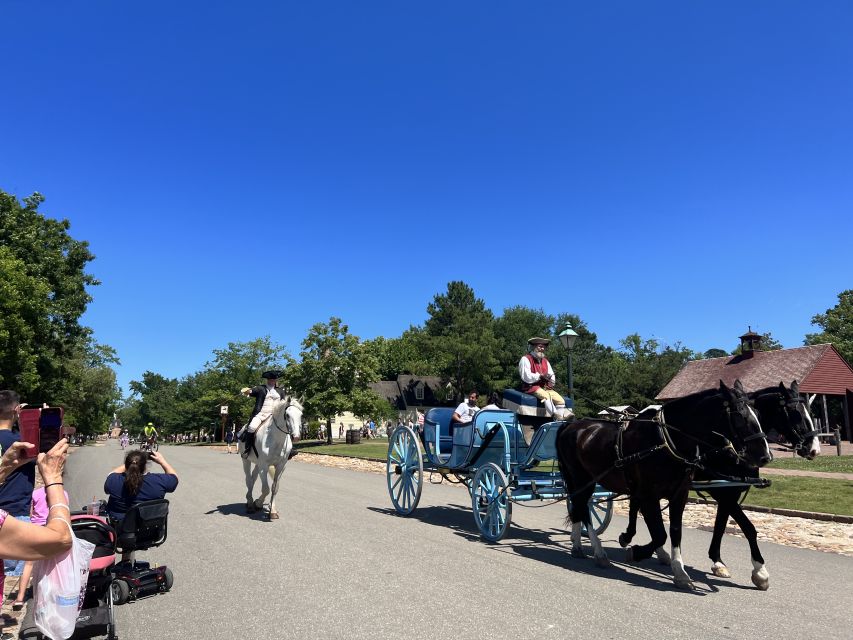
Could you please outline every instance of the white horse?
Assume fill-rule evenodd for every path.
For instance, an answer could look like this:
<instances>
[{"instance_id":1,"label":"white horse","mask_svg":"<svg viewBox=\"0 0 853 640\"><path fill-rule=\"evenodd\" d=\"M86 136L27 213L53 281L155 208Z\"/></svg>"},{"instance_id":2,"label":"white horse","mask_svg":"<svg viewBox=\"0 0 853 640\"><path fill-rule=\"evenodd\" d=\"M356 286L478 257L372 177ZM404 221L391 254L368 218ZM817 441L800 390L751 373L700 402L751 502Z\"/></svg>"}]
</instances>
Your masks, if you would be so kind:
<instances>
[{"instance_id":1,"label":"white horse","mask_svg":"<svg viewBox=\"0 0 853 640\"><path fill-rule=\"evenodd\" d=\"M257 454L251 448L247 456L243 456L243 465L247 488L247 513L253 513L263 508L266 497L270 495L269 520L278 519L279 515L276 509L275 500L281 475L286 465L294 443L300 439L303 410L301 403L293 397L286 397L278 401L272 412L272 418L256 432L255 447ZM261 479L261 494L255 501L252 497L253 488L259 475ZM247 445L241 441L239 450L242 456Z\"/></svg>"}]
</instances>

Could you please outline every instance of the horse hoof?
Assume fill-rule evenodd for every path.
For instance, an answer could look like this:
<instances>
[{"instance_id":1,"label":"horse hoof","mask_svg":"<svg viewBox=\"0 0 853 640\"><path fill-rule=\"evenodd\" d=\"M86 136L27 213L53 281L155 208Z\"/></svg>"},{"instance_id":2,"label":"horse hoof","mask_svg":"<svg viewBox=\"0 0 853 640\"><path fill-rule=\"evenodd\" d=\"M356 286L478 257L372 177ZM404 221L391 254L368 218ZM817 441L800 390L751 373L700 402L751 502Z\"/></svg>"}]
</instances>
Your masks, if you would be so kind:
<instances>
[{"instance_id":1,"label":"horse hoof","mask_svg":"<svg viewBox=\"0 0 853 640\"><path fill-rule=\"evenodd\" d=\"M629 546L625 549L625 561L631 563L635 562L633 547Z\"/></svg>"},{"instance_id":2,"label":"horse hoof","mask_svg":"<svg viewBox=\"0 0 853 640\"><path fill-rule=\"evenodd\" d=\"M595 556L595 562L596 566L603 568L611 568L612 564L606 555L602 556Z\"/></svg>"},{"instance_id":3,"label":"horse hoof","mask_svg":"<svg viewBox=\"0 0 853 640\"><path fill-rule=\"evenodd\" d=\"M712 571L713 575L723 578L730 578L731 574L727 567L723 563L719 562L715 562L712 566Z\"/></svg>"},{"instance_id":4,"label":"horse hoof","mask_svg":"<svg viewBox=\"0 0 853 640\"><path fill-rule=\"evenodd\" d=\"M280 518L279 514L276 512L272 512L268 514L268 519L271 520L276 520Z\"/></svg>"},{"instance_id":5,"label":"horse hoof","mask_svg":"<svg viewBox=\"0 0 853 640\"><path fill-rule=\"evenodd\" d=\"M671 559L668 553L662 550L657 550L656 555L658 564L662 565L667 566L671 565Z\"/></svg>"},{"instance_id":6,"label":"horse hoof","mask_svg":"<svg viewBox=\"0 0 853 640\"><path fill-rule=\"evenodd\" d=\"M619 535L618 540L619 543L622 548L626 548L629 544L631 540L625 533Z\"/></svg>"},{"instance_id":7,"label":"horse hoof","mask_svg":"<svg viewBox=\"0 0 853 640\"><path fill-rule=\"evenodd\" d=\"M754 585L760 590L765 591L769 589L769 576L766 577L753 573L751 578Z\"/></svg>"},{"instance_id":8,"label":"horse hoof","mask_svg":"<svg viewBox=\"0 0 853 640\"><path fill-rule=\"evenodd\" d=\"M587 557L586 553L582 549L578 547L571 548L571 557L581 559L583 559Z\"/></svg>"},{"instance_id":9,"label":"horse hoof","mask_svg":"<svg viewBox=\"0 0 853 640\"><path fill-rule=\"evenodd\" d=\"M695 590L695 586L693 582L689 579L683 580L674 579L675 586L681 589L688 590Z\"/></svg>"}]
</instances>

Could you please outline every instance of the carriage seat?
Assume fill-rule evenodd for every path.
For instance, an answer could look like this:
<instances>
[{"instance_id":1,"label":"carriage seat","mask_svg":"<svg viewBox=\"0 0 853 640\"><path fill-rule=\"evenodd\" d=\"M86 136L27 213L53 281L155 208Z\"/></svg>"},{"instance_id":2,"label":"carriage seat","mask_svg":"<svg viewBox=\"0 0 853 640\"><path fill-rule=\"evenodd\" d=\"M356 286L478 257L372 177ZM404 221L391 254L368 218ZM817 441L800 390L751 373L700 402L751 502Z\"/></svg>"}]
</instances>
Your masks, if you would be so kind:
<instances>
[{"instance_id":1,"label":"carriage seat","mask_svg":"<svg viewBox=\"0 0 853 640\"><path fill-rule=\"evenodd\" d=\"M535 395L522 392L516 389L507 389L503 391L503 405L505 409L515 412L518 416L532 416L544 418L550 417ZM573 401L567 397L563 397L566 407L570 409L573 408Z\"/></svg>"},{"instance_id":2,"label":"carriage seat","mask_svg":"<svg viewBox=\"0 0 853 640\"><path fill-rule=\"evenodd\" d=\"M422 435L422 442L426 451L433 457L437 459L442 456L449 456L453 442L451 424L454 409L443 407L428 409L425 417Z\"/></svg>"},{"instance_id":3,"label":"carriage seat","mask_svg":"<svg viewBox=\"0 0 853 640\"><path fill-rule=\"evenodd\" d=\"M487 462L496 462L502 467L505 448L503 438L498 432L490 439L488 435L500 422L506 426L506 432L510 440L510 448L514 459L524 459L527 454L527 446L520 427L513 412L506 410L481 410L475 416L473 422L456 427L453 432L453 448L449 466L454 467L466 466L484 445L487 451L479 452L476 463L477 467Z\"/></svg>"},{"instance_id":4,"label":"carriage seat","mask_svg":"<svg viewBox=\"0 0 853 640\"><path fill-rule=\"evenodd\" d=\"M126 512L124 519L115 523L116 531L116 545L119 551L126 553L140 550L144 550L162 545L167 537L167 524L169 505L169 501L165 499L160 499L141 502L134 505Z\"/></svg>"}]
</instances>

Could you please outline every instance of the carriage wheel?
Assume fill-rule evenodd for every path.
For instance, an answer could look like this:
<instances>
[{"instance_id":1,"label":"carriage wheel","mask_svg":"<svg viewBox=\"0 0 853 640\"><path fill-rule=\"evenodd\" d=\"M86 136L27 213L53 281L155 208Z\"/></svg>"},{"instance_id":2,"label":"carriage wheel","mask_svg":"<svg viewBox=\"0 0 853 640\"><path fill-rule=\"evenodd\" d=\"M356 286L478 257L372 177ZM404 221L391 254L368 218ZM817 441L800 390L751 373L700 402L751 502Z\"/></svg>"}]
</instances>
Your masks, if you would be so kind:
<instances>
[{"instance_id":1,"label":"carriage wheel","mask_svg":"<svg viewBox=\"0 0 853 640\"><path fill-rule=\"evenodd\" d=\"M417 506L421 495L423 483L423 460L415 433L408 426L400 426L394 432L389 442L386 469L387 484L390 497L396 512L405 516L411 514Z\"/></svg>"},{"instance_id":2,"label":"carriage wheel","mask_svg":"<svg viewBox=\"0 0 853 640\"><path fill-rule=\"evenodd\" d=\"M611 497L604 500L597 498L593 495L590 499L588 506L590 515L590 521L597 536L599 536L604 532L611 522L613 515L613 501ZM583 535L586 536L586 525L583 528Z\"/></svg>"},{"instance_id":3,"label":"carriage wheel","mask_svg":"<svg viewBox=\"0 0 853 640\"><path fill-rule=\"evenodd\" d=\"M471 486L472 506L475 522L482 536L491 542L496 542L503 538L507 531L511 520L512 503L507 479L503 471L494 463L488 463L478 469L474 476Z\"/></svg>"}]
</instances>

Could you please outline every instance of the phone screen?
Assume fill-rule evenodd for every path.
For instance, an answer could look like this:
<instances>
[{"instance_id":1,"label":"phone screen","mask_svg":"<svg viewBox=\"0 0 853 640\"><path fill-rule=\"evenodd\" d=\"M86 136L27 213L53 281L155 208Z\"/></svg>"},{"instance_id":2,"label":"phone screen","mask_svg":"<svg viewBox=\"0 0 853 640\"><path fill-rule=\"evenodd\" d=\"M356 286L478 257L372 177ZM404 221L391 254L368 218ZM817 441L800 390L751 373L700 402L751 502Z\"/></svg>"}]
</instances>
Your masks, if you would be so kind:
<instances>
[{"instance_id":1,"label":"phone screen","mask_svg":"<svg viewBox=\"0 0 853 640\"><path fill-rule=\"evenodd\" d=\"M40 409L23 409L20 413L18 421L19 425L21 441L30 443L36 446L26 451L26 456L32 458L36 457L39 451L40 435L39 423L40 413Z\"/></svg>"},{"instance_id":2,"label":"phone screen","mask_svg":"<svg viewBox=\"0 0 853 640\"><path fill-rule=\"evenodd\" d=\"M62 409L58 407L44 408L41 413L39 432L38 452L47 452L61 439L62 416Z\"/></svg>"}]
</instances>

